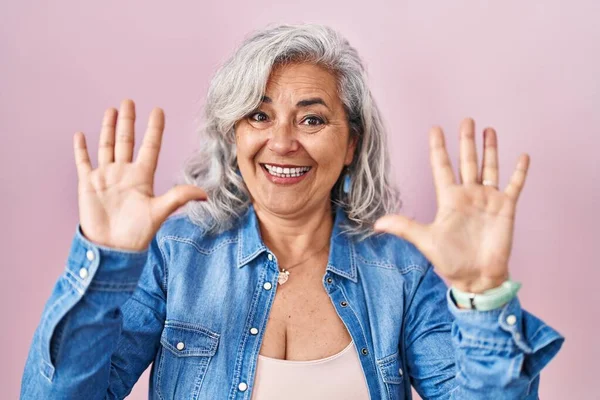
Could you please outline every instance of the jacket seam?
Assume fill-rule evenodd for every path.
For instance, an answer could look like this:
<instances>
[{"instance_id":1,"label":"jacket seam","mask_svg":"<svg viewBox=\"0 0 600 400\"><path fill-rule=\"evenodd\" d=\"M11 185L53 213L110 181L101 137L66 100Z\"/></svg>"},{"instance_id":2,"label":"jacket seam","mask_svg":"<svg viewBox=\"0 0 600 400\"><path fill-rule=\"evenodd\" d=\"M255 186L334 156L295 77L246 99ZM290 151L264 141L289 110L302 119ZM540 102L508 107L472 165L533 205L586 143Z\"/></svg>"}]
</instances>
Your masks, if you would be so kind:
<instances>
[{"instance_id":1,"label":"jacket seam","mask_svg":"<svg viewBox=\"0 0 600 400\"><path fill-rule=\"evenodd\" d=\"M208 249L203 248L195 241L187 238L174 235L166 235L161 238L161 242L168 240L170 240L182 243L188 244L195 248L200 254L208 255L212 254L222 247L237 242L237 239L230 238L219 241L216 245L211 247Z\"/></svg>"},{"instance_id":2,"label":"jacket seam","mask_svg":"<svg viewBox=\"0 0 600 400\"><path fill-rule=\"evenodd\" d=\"M214 339L220 339L220 334L206 327L199 324L186 322L185 321L170 319L166 319L164 322L164 326L167 327L177 328L205 334L210 337Z\"/></svg>"},{"instance_id":3,"label":"jacket seam","mask_svg":"<svg viewBox=\"0 0 600 400\"><path fill-rule=\"evenodd\" d=\"M366 345L370 345L367 339L364 334L364 328L362 323L351 303L348 303L348 307L352 312L357 321L360 328L360 333ZM373 352L373 357L370 358L375 362L373 362L373 366L376 372L381 372L379 369L374 353ZM343 287L344 286L339 285L339 287L344 297L344 298L348 299L348 297ZM378 391L381 392L381 388L377 384Z\"/></svg>"},{"instance_id":4,"label":"jacket seam","mask_svg":"<svg viewBox=\"0 0 600 400\"><path fill-rule=\"evenodd\" d=\"M65 277L66 279L77 292L82 295L84 294L86 288L82 285L80 281L76 279L72 271L71 271L67 268L65 272Z\"/></svg>"},{"instance_id":5,"label":"jacket seam","mask_svg":"<svg viewBox=\"0 0 600 400\"><path fill-rule=\"evenodd\" d=\"M54 330L60 321L60 318L54 327L50 327L48 326L50 318L54 314L55 310L59 310L60 305L65 302L67 298L74 294L68 290L65 291L48 310L44 313L46 316L39 325L43 328L40 333L40 352L42 356L42 361L51 368L51 373L47 376L42 369L41 373L51 382L52 382L55 366L52 361L51 356L51 351L52 337L54 333ZM69 288L74 288L68 279L66 279ZM50 329L47 338L44 336L45 332L43 331ZM56 345L60 347L60 342Z\"/></svg>"},{"instance_id":6,"label":"jacket seam","mask_svg":"<svg viewBox=\"0 0 600 400\"><path fill-rule=\"evenodd\" d=\"M110 292L130 292L134 291L137 286L137 282L126 282L118 283L120 282L102 281L98 281L92 280L89 285L88 289L91 291Z\"/></svg>"},{"instance_id":7,"label":"jacket seam","mask_svg":"<svg viewBox=\"0 0 600 400\"><path fill-rule=\"evenodd\" d=\"M386 260L381 262L369 260L366 259L360 255L357 254L356 257L359 260L363 263L370 265L376 266L377 267L381 267L387 269L393 269L395 266L395 264L390 262Z\"/></svg>"},{"instance_id":8,"label":"jacket seam","mask_svg":"<svg viewBox=\"0 0 600 400\"><path fill-rule=\"evenodd\" d=\"M399 355L399 351L394 352L394 353L377 360L376 360L378 364L385 365L395 360L398 356Z\"/></svg>"},{"instance_id":9,"label":"jacket seam","mask_svg":"<svg viewBox=\"0 0 600 400\"><path fill-rule=\"evenodd\" d=\"M242 338L239 342L240 348L245 348L248 338L248 330L251 325L254 318L255 318L257 305L261 293L260 288L260 282L265 279L262 278L266 273L267 266L263 266L262 270L262 274L254 290L254 293L249 307L249 311L243 325L244 327L241 331ZM236 358L234 368L234 377L236 381L239 380L244 362L244 353L242 350ZM235 398L235 394L237 389L234 382L230 389L230 392L228 398L231 399ZM248 383L249 388L254 385L252 383Z\"/></svg>"},{"instance_id":10,"label":"jacket seam","mask_svg":"<svg viewBox=\"0 0 600 400\"><path fill-rule=\"evenodd\" d=\"M481 336L474 336L468 333L461 331L461 335L465 340L460 341L467 344L476 343L489 344L507 349L507 350L513 347L518 347L516 346L511 346L510 336L504 340L500 340L492 338L488 338Z\"/></svg>"},{"instance_id":11,"label":"jacket seam","mask_svg":"<svg viewBox=\"0 0 600 400\"><path fill-rule=\"evenodd\" d=\"M411 307L417 292L422 283L424 279L425 275L430 267L429 263L428 266L419 268L422 273L413 289L412 290L409 297L409 300L406 305L405 310L409 310ZM402 323L403 336L403 345L405 345L404 350L411 346L406 346L405 339L406 341L406 331L405 327L407 313L405 311Z\"/></svg>"},{"instance_id":12,"label":"jacket seam","mask_svg":"<svg viewBox=\"0 0 600 400\"><path fill-rule=\"evenodd\" d=\"M168 285L168 271L165 253L163 248L162 246L166 238L162 238L158 241L157 246L161 254L162 261L162 265L158 267L160 267L163 273L163 278L161 283L163 292L166 297Z\"/></svg>"}]
</instances>

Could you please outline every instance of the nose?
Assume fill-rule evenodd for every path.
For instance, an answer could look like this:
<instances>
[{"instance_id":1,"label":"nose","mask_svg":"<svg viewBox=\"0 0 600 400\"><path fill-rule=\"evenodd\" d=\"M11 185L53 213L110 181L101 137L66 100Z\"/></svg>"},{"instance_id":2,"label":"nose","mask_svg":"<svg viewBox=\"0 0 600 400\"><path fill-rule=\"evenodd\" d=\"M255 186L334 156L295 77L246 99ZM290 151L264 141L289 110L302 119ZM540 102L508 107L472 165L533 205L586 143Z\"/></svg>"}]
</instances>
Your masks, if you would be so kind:
<instances>
[{"instance_id":1,"label":"nose","mask_svg":"<svg viewBox=\"0 0 600 400\"><path fill-rule=\"evenodd\" d=\"M285 155L297 151L299 147L299 143L296 139L292 124L286 122L278 124L271 129L270 135L267 146L270 150L279 155Z\"/></svg>"}]
</instances>

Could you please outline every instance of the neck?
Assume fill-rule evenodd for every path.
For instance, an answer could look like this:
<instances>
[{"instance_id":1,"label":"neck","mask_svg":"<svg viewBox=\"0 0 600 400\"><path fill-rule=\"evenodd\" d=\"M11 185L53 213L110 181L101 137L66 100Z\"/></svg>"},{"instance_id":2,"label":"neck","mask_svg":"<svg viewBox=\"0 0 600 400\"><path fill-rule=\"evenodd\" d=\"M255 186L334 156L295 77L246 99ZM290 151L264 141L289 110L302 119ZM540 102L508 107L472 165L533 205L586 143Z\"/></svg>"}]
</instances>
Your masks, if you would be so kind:
<instances>
[{"instance_id":1,"label":"neck","mask_svg":"<svg viewBox=\"0 0 600 400\"><path fill-rule=\"evenodd\" d=\"M277 257L280 264L284 266L293 264L298 261L325 247L324 252L330 239L333 226L332 205L328 202L322 207L308 212L304 212L291 215L282 215L273 213L257 205L253 206L258 218L262 239L267 246Z\"/></svg>"}]
</instances>

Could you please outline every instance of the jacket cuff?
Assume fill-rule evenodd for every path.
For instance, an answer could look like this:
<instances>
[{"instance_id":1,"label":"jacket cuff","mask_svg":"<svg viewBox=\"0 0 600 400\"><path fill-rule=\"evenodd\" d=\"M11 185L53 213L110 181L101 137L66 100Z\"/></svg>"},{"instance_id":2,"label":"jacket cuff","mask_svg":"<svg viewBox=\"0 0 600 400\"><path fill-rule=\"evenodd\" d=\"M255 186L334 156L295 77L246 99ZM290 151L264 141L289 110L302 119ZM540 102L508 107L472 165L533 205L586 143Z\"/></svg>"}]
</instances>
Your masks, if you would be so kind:
<instances>
[{"instance_id":1,"label":"jacket cuff","mask_svg":"<svg viewBox=\"0 0 600 400\"><path fill-rule=\"evenodd\" d=\"M134 251L112 248L96 244L85 238L78 223L67 262L65 275L74 288L82 294L89 288L93 290L116 291L134 291L149 253L148 249L141 251Z\"/></svg>"},{"instance_id":2,"label":"jacket cuff","mask_svg":"<svg viewBox=\"0 0 600 400\"><path fill-rule=\"evenodd\" d=\"M506 352L514 354L520 352L526 354L523 367L531 378L537 376L541 370L556 354L560 349L564 341L564 337L542 321L521 308L520 303L517 296L500 308L487 311L481 311L458 308L451 296L450 288L446 295L449 309L455 319L455 327L459 332L459 340L461 347L497 352L498 354Z\"/></svg>"}]
</instances>

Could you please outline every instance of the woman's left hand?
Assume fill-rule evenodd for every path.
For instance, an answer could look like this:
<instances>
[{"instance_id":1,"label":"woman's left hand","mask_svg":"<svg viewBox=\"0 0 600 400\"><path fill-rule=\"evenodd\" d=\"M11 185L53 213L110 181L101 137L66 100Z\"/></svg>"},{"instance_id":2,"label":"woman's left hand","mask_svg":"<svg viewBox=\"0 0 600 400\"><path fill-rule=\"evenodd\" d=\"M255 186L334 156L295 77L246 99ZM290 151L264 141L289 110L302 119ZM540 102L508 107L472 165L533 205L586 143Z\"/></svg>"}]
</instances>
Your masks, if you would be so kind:
<instances>
[{"instance_id":1,"label":"woman's left hand","mask_svg":"<svg viewBox=\"0 0 600 400\"><path fill-rule=\"evenodd\" d=\"M460 171L461 183L457 185L445 144L444 135L440 127L433 127L430 132L430 156L438 207L435 219L431 224L422 224L401 215L387 215L376 221L375 230L393 234L412 242L428 259L435 267L437 271L455 287L466 292L480 293L488 289L498 286L508 278L508 263L512 245L516 204L524 185L529 165L529 155L521 155L510 181L503 192L498 190L498 170L497 137L493 128L484 129L484 148L481 172L478 177L478 166L475 142L475 128L473 119L467 118L462 121L460 129Z\"/></svg>"}]
</instances>

